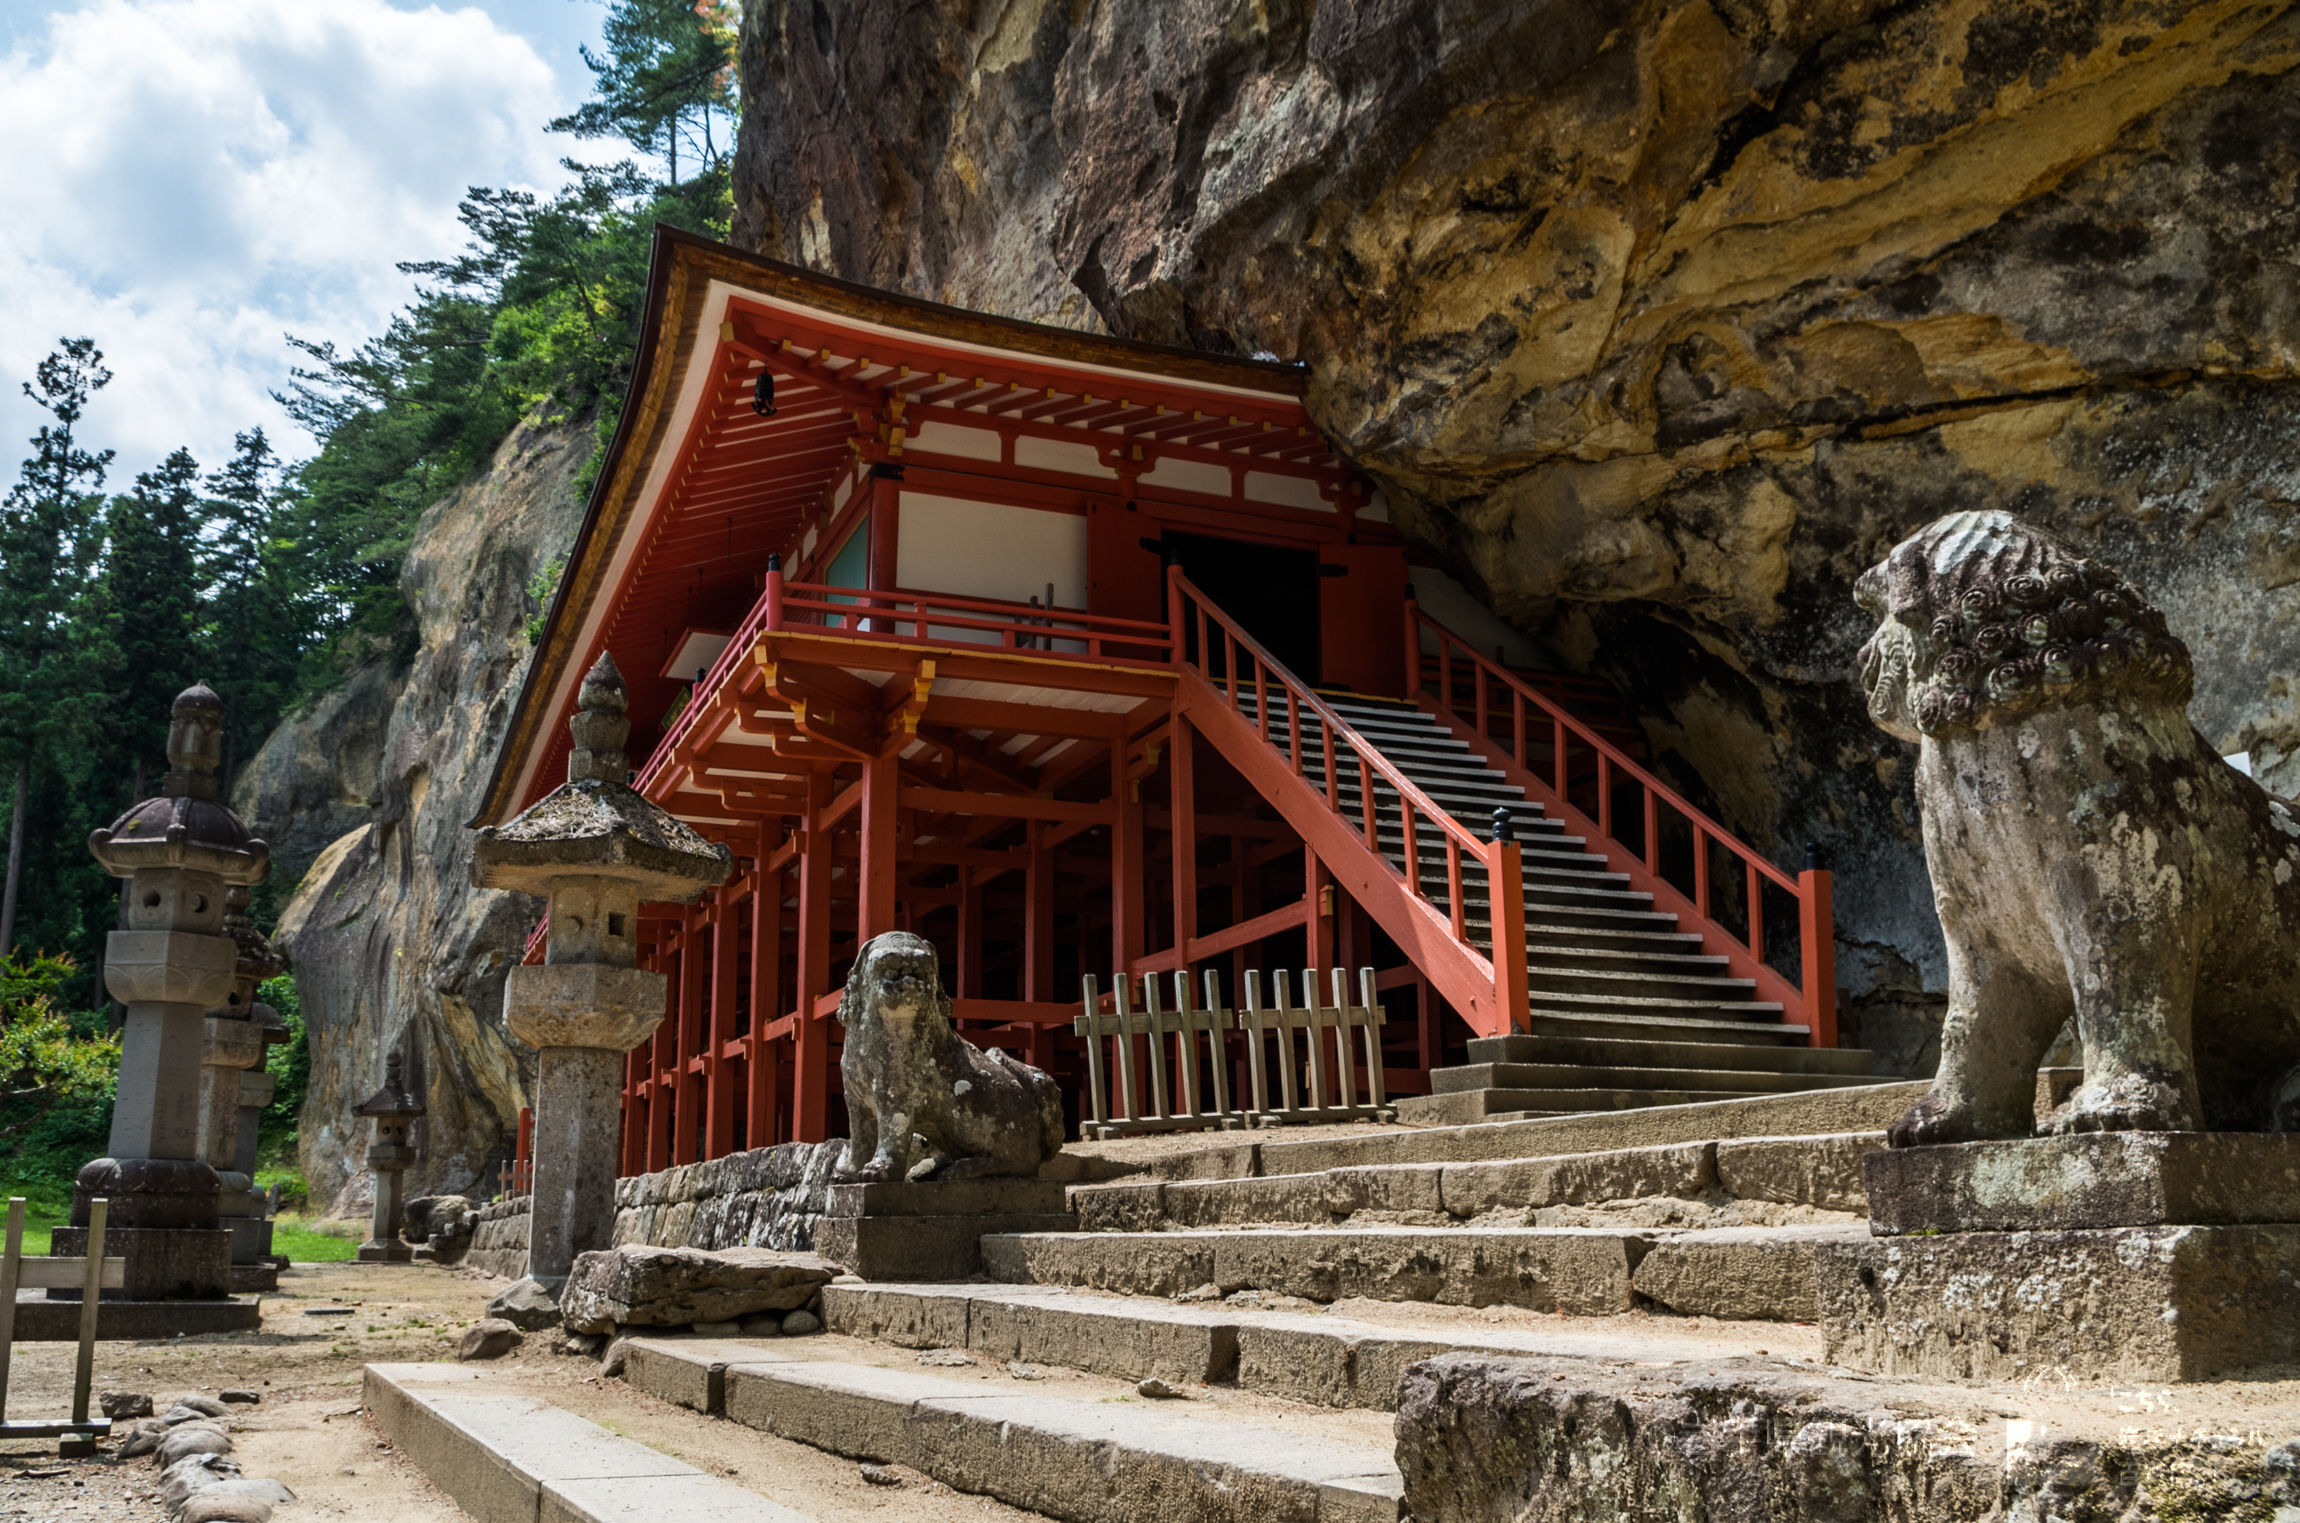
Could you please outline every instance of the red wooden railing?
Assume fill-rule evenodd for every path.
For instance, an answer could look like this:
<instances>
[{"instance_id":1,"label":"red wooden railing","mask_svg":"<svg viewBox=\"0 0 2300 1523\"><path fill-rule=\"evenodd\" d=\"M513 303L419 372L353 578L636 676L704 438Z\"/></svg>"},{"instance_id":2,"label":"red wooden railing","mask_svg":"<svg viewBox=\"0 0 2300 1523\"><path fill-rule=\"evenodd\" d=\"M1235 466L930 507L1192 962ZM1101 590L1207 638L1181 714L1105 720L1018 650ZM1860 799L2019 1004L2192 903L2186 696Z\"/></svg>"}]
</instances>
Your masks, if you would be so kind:
<instances>
[{"instance_id":1,"label":"red wooden railing","mask_svg":"<svg viewBox=\"0 0 2300 1523\"><path fill-rule=\"evenodd\" d=\"M1493 662L1408 601L1403 618L1409 670L1424 673L1421 697L1502 750L1521 786L1529 784L1548 810L1579 830L1640 888L1656 894L1656 908L1674 909L1708 940L1721 941L1736 975L1756 979L1760 996L1782 1003L1785 1021L1806 1023L1811 1045L1834 1047L1836 1038L1830 874L1813 862L1793 878L1696 809L1592 728L1515 674ZM1764 889L1770 883L1797 906L1801 980L1792 985L1768 964ZM1692 838L1690 891L1664 877L1660 839L1665 815L1679 817ZM1723 918L1716 900L1712 856L1721 853L1742 876L1745 929L1737 933ZM1618 833L1615 794L1625 788L1634 792L1637 834L1629 843ZM1577 751L1594 769L1594 814L1576 805ZM1435 640L1435 659L1424 663L1423 639Z\"/></svg>"},{"instance_id":2,"label":"red wooden railing","mask_svg":"<svg viewBox=\"0 0 2300 1523\"><path fill-rule=\"evenodd\" d=\"M1048 656L1076 655L1110 664L1163 669L1168 665L1173 642L1165 624L1017 602L961 597L902 590L868 591L786 581L778 564L770 560L763 592L723 651L694 688L708 694L735 672L762 632L812 628L835 629L843 638L912 643L930 641L1026 654L1044 650ZM673 756L702 711L691 702L677 709L635 785L643 793ZM987 632L997 639L940 639L933 631ZM1053 648L1057 640L1082 649L1064 653Z\"/></svg>"},{"instance_id":3,"label":"red wooden railing","mask_svg":"<svg viewBox=\"0 0 2300 1523\"><path fill-rule=\"evenodd\" d=\"M1258 750L1224 753L1280 809L1329 868L1349 878L1338 844L1345 840L1369 853L1422 924L1395 925L1379 901L1366 906L1403 947L1434 952L1426 932L1440 927L1454 955L1415 959L1447 999L1484 1035L1526 1027L1521 850L1513 840L1483 841L1454 818L1188 581L1177 567L1168 571L1172 626L1189 638L1176 663L1200 680L1220 706L1216 712L1188 711L1200 730L1222 740L1221 715L1249 732ZM1488 880L1490 940L1482 947L1467 933L1464 865L1483 867ZM1393 790L1400 810L1402 868L1390 860L1380 843L1375 778ZM1299 819L1274 779L1314 793L1326 819ZM1343 801L1341 781L1354 768L1360 796L1354 809ZM1305 744L1304 713L1317 717L1319 733ZM1425 885L1437 867L1445 888L1441 899ZM1283 722L1271 713L1271 692L1283 694ZM1207 660L1216 640L1224 657L1218 674ZM1249 719L1240 702L1241 690L1253 694L1253 714ZM1251 677L1240 675L1241 654L1250 660Z\"/></svg>"},{"instance_id":4,"label":"red wooden railing","mask_svg":"<svg viewBox=\"0 0 2300 1523\"><path fill-rule=\"evenodd\" d=\"M817 626L868 639L919 641L1079 655L1094 661L1164 667L1172 644L1166 625L1046 605L958 596L903 589L863 590L781 580L780 572L770 572L767 597L776 600L765 627L771 629Z\"/></svg>"},{"instance_id":5,"label":"red wooden railing","mask_svg":"<svg viewBox=\"0 0 2300 1523\"><path fill-rule=\"evenodd\" d=\"M534 1114L531 1107L523 1107L519 1114L513 1159L500 1167L499 1174L499 1194L505 1198L532 1195L534 1170L533 1143Z\"/></svg>"}]
</instances>

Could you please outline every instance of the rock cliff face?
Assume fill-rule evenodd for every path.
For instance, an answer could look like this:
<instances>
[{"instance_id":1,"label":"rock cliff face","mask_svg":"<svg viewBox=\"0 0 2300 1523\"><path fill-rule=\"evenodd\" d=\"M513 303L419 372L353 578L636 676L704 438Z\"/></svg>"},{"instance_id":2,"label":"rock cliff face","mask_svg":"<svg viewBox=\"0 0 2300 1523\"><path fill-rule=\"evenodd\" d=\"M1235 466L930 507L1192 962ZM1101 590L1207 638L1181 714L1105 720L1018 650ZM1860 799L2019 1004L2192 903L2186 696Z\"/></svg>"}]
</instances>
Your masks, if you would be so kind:
<instances>
[{"instance_id":1,"label":"rock cliff face","mask_svg":"<svg viewBox=\"0 0 2300 1523\"><path fill-rule=\"evenodd\" d=\"M400 581L417 626L412 656L379 658L274 733L236 786L234 804L275 846L276 873L298 884L273 937L290 958L312 1044L312 1077L299 1140L300 1163L318 1199L345 1214L366 1209L365 1127L350 1111L381 1083L384 1051L405 1042L414 1061L410 1077L430 1111L416 1126L424 1157L407 1179L408 1194L490 1192L531 1086L533 1054L508 1038L502 1022L502 982L541 909L541 901L470 887L466 822L477 807L530 652L521 627L538 609L525 589L531 576L570 545L583 508L573 483L591 448L591 429L582 420L519 430L499 450L488 472L424 513Z\"/></svg>"},{"instance_id":2,"label":"rock cliff face","mask_svg":"<svg viewBox=\"0 0 2300 1523\"><path fill-rule=\"evenodd\" d=\"M2300 786L2300 720L2288 675L2300 661L2300 75L2300 18L2284 0L1690 0L981 0L932 6L748 0L742 56L746 112L735 180L740 240L846 277L1004 313L1308 363L1314 415L1385 493L1411 536L1571 667L1607 674L1638 701L1665 774L1785 862L1809 839L1832 852L1847 1012L1890 1070L1928 1069L1945 971L1916 829L1909 749L1868 726L1854 685L1852 579L1908 531L1951 509L2001 506L2061 530L2144 584L2197 656L2196 724L2222 752L2248 751L2272 788Z\"/></svg>"}]
</instances>

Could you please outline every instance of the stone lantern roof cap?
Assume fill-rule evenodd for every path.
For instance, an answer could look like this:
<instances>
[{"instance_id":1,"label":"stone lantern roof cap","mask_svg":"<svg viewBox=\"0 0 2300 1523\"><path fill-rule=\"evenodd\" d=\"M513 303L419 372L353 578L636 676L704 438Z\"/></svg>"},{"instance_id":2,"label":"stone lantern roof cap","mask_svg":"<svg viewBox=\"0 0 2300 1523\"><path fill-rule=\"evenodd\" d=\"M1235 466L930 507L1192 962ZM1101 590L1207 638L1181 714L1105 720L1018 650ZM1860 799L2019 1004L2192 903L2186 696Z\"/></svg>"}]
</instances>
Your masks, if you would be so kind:
<instances>
[{"instance_id":1,"label":"stone lantern roof cap","mask_svg":"<svg viewBox=\"0 0 2300 1523\"><path fill-rule=\"evenodd\" d=\"M626 691L611 655L603 655L582 683L579 710L571 726L576 742L568 781L504 826L481 828L474 846L472 874L475 885L548 895L557 880L604 878L635 886L642 901L690 903L731 876L733 861L729 847L710 841L623 782Z\"/></svg>"},{"instance_id":2,"label":"stone lantern roof cap","mask_svg":"<svg viewBox=\"0 0 2300 1523\"><path fill-rule=\"evenodd\" d=\"M182 868L219 874L227 884L255 884L269 875L269 852L266 843L253 836L232 810L218 800L215 770L221 756L221 733L225 712L222 700L203 684L195 684L177 697L171 711L168 756L171 764L159 796L135 804L109 827L91 832L90 851L114 877L131 877L140 870Z\"/></svg>"},{"instance_id":3,"label":"stone lantern roof cap","mask_svg":"<svg viewBox=\"0 0 2300 1523\"><path fill-rule=\"evenodd\" d=\"M403 1079L403 1059L395 1050L386 1058L386 1076L383 1086L367 1099L354 1108L354 1115L365 1117L412 1117L427 1114L427 1107L405 1089Z\"/></svg>"}]
</instances>

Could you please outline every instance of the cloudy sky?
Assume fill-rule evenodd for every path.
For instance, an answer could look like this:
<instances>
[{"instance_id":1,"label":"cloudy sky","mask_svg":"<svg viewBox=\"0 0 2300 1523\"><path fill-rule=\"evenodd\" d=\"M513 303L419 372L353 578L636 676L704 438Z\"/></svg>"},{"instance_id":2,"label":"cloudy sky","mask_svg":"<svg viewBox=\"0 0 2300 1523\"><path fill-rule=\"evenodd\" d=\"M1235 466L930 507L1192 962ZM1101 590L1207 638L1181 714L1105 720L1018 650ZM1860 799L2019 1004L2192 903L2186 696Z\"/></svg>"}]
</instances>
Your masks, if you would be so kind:
<instances>
[{"instance_id":1,"label":"cloudy sky","mask_svg":"<svg viewBox=\"0 0 2300 1523\"><path fill-rule=\"evenodd\" d=\"M394 261L444 256L464 241L453 207L469 184L556 186L561 156L609 151L541 130L587 91L578 43L597 43L602 7L586 0L0 0L0 323L0 477L10 478L41 415L17 389L60 335L94 336L116 377L91 410L87 436L119 451L115 484L184 443L209 465L225 457L234 431L261 423L291 458L314 447L266 395L286 380L285 331L350 346L378 330L410 292Z\"/></svg>"}]
</instances>

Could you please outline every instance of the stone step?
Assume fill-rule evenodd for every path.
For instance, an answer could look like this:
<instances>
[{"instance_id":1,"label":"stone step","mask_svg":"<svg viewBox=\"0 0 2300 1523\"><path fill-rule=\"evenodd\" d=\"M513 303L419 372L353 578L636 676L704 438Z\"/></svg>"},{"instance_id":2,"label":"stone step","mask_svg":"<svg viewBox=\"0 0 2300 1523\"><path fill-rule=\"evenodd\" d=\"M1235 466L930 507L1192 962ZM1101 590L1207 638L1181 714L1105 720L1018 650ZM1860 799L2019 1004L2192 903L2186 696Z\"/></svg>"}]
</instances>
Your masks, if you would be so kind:
<instances>
[{"instance_id":1,"label":"stone step","mask_svg":"<svg viewBox=\"0 0 2300 1523\"><path fill-rule=\"evenodd\" d=\"M1723 976L1710 972L1629 966L1605 969L1560 965L1531 951L1527 952L1528 988L1547 991L1662 998L1700 996L1735 1001L1749 997L1756 987L1754 979Z\"/></svg>"},{"instance_id":2,"label":"stone step","mask_svg":"<svg viewBox=\"0 0 2300 1523\"><path fill-rule=\"evenodd\" d=\"M1471 1064L1432 1070L1431 1081L1436 1095L1488 1090L1516 1094L1577 1090L1734 1093L1738 1094L1781 1093L1870 1084L1870 1077L1862 1074L1783 1072L1754 1067L1707 1070L1517 1062ZM1532 1103L1510 1107L1515 1109L1560 1108Z\"/></svg>"},{"instance_id":3,"label":"stone step","mask_svg":"<svg viewBox=\"0 0 2300 1523\"><path fill-rule=\"evenodd\" d=\"M1293 1224L1331 1227L1365 1211L1415 1217L1422 1225L1444 1226L1501 1210L1530 1210L1646 1197L1701 1198L1721 1190L1736 1199L1857 1213L1865 1208L1863 1156L1884 1146L1882 1132L1711 1140L1524 1159L1348 1166L1307 1173L1206 1180L1141 1180L1072 1187L1072 1202L1083 1230L1133 1232Z\"/></svg>"},{"instance_id":4,"label":"stone step","mask_svg":"<svg viewBox=\"0 0 2300 1523\"><path fill-rule=\"evenodd\" d=\"M1646 955L1651 951L1669 955L1700 955L1704 942L1700 934L1676 929L1676 916L1664 914L1650 917L1664 923L1651 928L1583 927L1537 921L1529 912L1527 927L1528 950L1538 946L1552 950L1577 950L1597 954Z\"/></svg>"},{"instance_id":5,"label":"stone step","mask_svg":"<svg viewBox=\"0 0 2300 1523\"><path fill-rule=\"evenodd\" d=\"M1001 1235L982 1239L983 1263L989 1278L1011 1284L1063 1285L1171 1298L1211 1285L1329 1302L1346 1298L1477 1307L1505 1305L1583 1315L1606 1315L1633 1307L1632 1274L1653 1241L1653 1233L1635 1230L1385 1226L1328 1228L1303 1226L1274 1230L1244 1229Z\"/></svg>"},{"instance_id":6,"label":"stone step","mask_svg":"<svg viewBox=\"0 0 2300 1523\"><path fill-rule=\"evenodd\" d=\"M1534 989L1528 992L1529 1009L1562 1014L1637 1014L1679 1019L1743 1020L1777 1022L1785 1010L1781 1003L1751 1000L1719 1000L1631 995L1592 995Z\"/></svg>"},{"instance_id":7,"label":"stone step","mask_svg":"<svg viewBox=\"0 0 2300 1523\"><path fill-rule=\"evenodd\" d=\"M1527 950L1529 960L1548 967L1570 967L1594 970L1668 971L1706 977L1727 976L1731 965L1728 956L1700 952L1701 938L1689 933L1679 937L1647 936L1620 939L1623 945L1559 945L1553 938L1535 936L1537 928L1529 927ZM1692 950L1674 950L1679 945L1689 946Z\"/></svg>"},{"instance_id":8,"label":"stone step","mask_svg":"<svg viewBox=\"0 0 2300 1523\"><path fill-rule=\"evenodd\" d=\"M1013 1391L921 1372L825 1360L730 1363L723 1372L725 1414L734 1421L856 1460L906 1465L956 1489L1072 1523L1139 1523L1162 1518L1208 1523L1396 1523L1403 1487L1386 1440L1358 1443L1225 1419L1216 1408L1198 1416L1193 1402L1115 1404L1108 1400Z\"/></svg>"},{"instance_id":9,"label":"stone step","mask_svg":"<svg viewBox=\"0 0 2300 1523\"><path fill-rule=\"evenodd\" d=\"M1584 1316L1610 1316L1650 1302L1676 1312L1735 1321L1813 1322L1817 1317L1814 1256L1823 1245L1865 1243L1866 1223L1846 1221L1812 1225L1704 1230L1453 1227L1327 1227L1296 1225L1274 1230L1240 1228L1036 1235L984 1239L984 1255L994 1277L1014 1284L1087 1288L1133 1296L1228 1295L1244 1289L1326 1303L1350 1298L1467 1307L1506 1306Z\"/></svg>"},{"instance_id":10,"label":"stone step","mask_svg":"<svg viewBox=\"0 0 2300 1523\"><path fill-rule=\"evenodd\" d=\"M1678 1105L1700 1100L1744 1099L1782 1091L1755 1082L1731 1087L1709 1088L1662 1087L1671 1075L1656 1073L1641 1076L1643 1083L1545 1088L1482 1088L1397 1098L1393 1103L1400 1121L1417 1124L1469 1124L1477 1120L1526 1114L1561 1115L1594 1112L1612 1112ZM1479 1103L1459 1110L1446 1106L1444 1102L1475 1096ZM1804 1092L1814 1086L1802 1086L1785 1092ZM1745 1075L1753 1081L1767 1076Z\"/></svg>"},{"instance_id":11,"label":"stone step","mask_svg":"<svg viewBox=\"0 0 2300 1523\"><path fill-rule=\"evenodd\" d=\"M1581 1323L1565 1332L1422 1320L1402 1326L1225 1303L1187 1304L1035 1286L837 1284L825 1289L824 1315L828 1331L908 1349L965 1349L995 1363L1051 1365L1127 1380L1157 1378L1175 1386L1220 1385L1325 1406L1395 1411L1400 1378L1409 1364L1447 1353L1503 1353L1605 1361L1634 1360L1656 1365L1753 1354L1778 1332L1763 1325L1689 1338L1661 1323L1623 1330L1603 1322Z\"/></svg>"},{"instance_id":12,"label":"stone step","mask_svg":"<svg viewBox=\"0 0 2300 1523\"><path fill-rule=\"evenodd\" d=\"M1490 1038L1472 1038L1467 1047L1472 1063L1561 1063L1677 1069L1751 1069L1777 1073L1819 1073L1869 1077L1873 1072L1873 1054L1865 1050L1767 1046L1740 1043L1514 1034Z\"/></svg>"},{"instance_id":13,"label":"stone step","mask_svg":"<svg viewBox=\"0 0 2300 1523\"><path fill-rule=\"evenodd\" d=\"M368 1364L363 1375L364 1405L388 1440L477 1523L791 1523L808 1523L808 1516L535 1398L507 1390L474 1367L436 1364Z\"/></svg>"},{"instance_id":14,"label":"stone step","mask_svg":"<svg viewBox=\"0 0 2300 1523\"><path fill-rule=\"evenodd\" d=\"M1811 1031L1807 1025L1770 1020L1686 1019L1611 1011L1573 1013L1537 1010L1530 1013L1530 1034L1539 1037L1563 1037L1703 1043L1735 1043L1759 1048L1804 1047Z\"/></svg>"},{"instance_id":15,"label":"stone step","mask_svg":"<svg viewBox=\"0 0 2300 1523\"><path fill-rule=\"evenodd\" d=\"M1708 1096L1698 1104L1607 1114L1574 1114L1541 1119L1444 1125L1372 1136L1266 1140L1204 1150L1177 1161L1165 1180L1258 1177L1388 1165L1514 1160L1601 1152L1681 1142L1764 1139L1881 1132L1929 1089L1930 1081L1908 1080L1726 1102Z\"/></svg>"}]
</instances>

